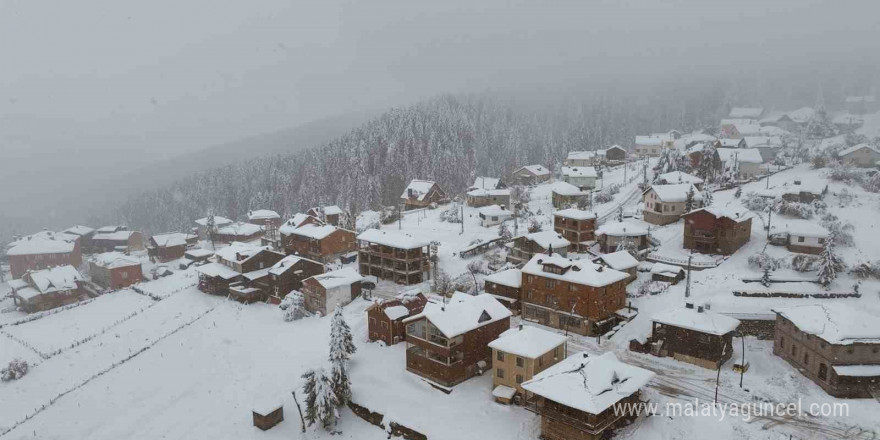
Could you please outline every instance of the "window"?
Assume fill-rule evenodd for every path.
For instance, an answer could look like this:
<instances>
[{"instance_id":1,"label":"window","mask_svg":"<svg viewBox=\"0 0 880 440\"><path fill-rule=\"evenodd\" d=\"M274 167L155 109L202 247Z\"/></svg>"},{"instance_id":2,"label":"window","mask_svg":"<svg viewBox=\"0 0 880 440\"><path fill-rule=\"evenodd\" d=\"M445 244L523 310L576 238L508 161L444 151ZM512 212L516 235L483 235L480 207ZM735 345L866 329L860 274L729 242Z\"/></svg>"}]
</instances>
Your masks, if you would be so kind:
<instances>
[{"instance_id":1,"label":"window","mask_svg":"<svg viewBox=\"0 0 880 440\"><path fill-rule=\"evenodd\" d=\"M500 368L499 368L497 369L496 370L496 376L499 378L504 378L504 369Z\"/></svg>"},{"instance_id":2,"label":"window","mask_svg":"<svg viewBox=\"0 0 880 440\"><path fill-rule=\"evenodd\" d=\"M545 282L545 287L548 288L553 288L555 283L554 284L554 280L548 279L546 279Z\"/></svg>"},{"instance_id":3,"label":"window","mask_svg":"<svg viewBox=\"0 0 880 440\"><path fill-rule=\"evenodd\" d=\"M794 345L792 345L791 348L791 354L792 356L796 356L797 352L797 347Z\"/></svg>"},{"instance_id":4,"label":"window","mask_svg":"<svg viewBox=\"0 0 880 440\"><path fill-rule=\"evenodd\" d=\"M577 290L577 288L576 284L572 283L569 283L568 287L570 288L568 290L573 292Z\"/></svg>"},{"instance_id":5,"label":"window","mask_svg":"<svg viewBox=\"0 0 880 440\"><path fill-rule=\"evenodd\" d=\"M522 379L524 379L522 375L518 374L516 376L516 383L521 385L524 380Z\"/></svg>"},{"instance_id":6,"label":"window","mask_svg":"<svg viewBox=\"0 0 880 440\"><path fill-rule=\"evenodd\" d=\"M854 352L854 348L852 347L848 347L846 350L847 354L853 354Z\"/></svg>"},{"instance_id":7,"label":"window","mask_svg":"<svg viewBox=\"0 0 880 440\"><path fill-rule=\"evenodd\" d=\"M804 237L801 236L800 238L799 236L797 241L800 243L804 242Z\"/></svg>"},{"instance_id":8,"label":"window","mask_svg":"<svg viewBox=\"0 0 880 440\"><path fill-rule=\"evenodd\" d=\"M539 357L538 358L538 366L541 367L543 366L543 356Z\"/></svg>"},{"instance_id":9,"label":"window","mask_svg":"<svg viewBox=\"0 0 880 440\"><path fill-rule=\"evenodd\" d=\"M388 323L386 321L382 321L384 322L381 322L381 327L383 330L387 330L388 328Z\"/></svg>"},{"instance_id":10,"label":"window","mask_svg":"<svg viewBox=\"0 0 880 440\"><path fill-rule=\"evenodd\" d=\"M804 354L803 362L805 365L809 365L809 355L806 351Z\"/></svg>"},{"instance_id":11,"label":"window","mask_svg":"<svg viewBox=\"0 0 880 440\"><path fill-rule=\"evenodd\" d=\"M376 326L376 322L377 323L375 318L370 318L369 320L371 328L372 327Z\"/></svg>"},{"instance_id":12,"label":"window","mask_svg":"<svg viewBox=\"0 0 880 440\"><path fill-rule=\"evenodd\" d=\"M780 337L779 344L781 346L779 347L784 349L785 347L785 339L784 337Z\"/></svg>"},{"instance_id":13,"label":"window","mask_svg":"<svg viewBox=\"0 0 880 440\"><path fill-rule=\"evenodd\" d=\"M128 279L128 273L126 272L122 272L121 274L121 278L124 280Z\"/></svg>"},{"instance_id":14,"label":"window","mask_svg":"<svg viewBox=\"0 0 880 440\"><path fill-rule=\"evenodd\" d=\"M823 363L820 363L819 369L818 371L818 375L821 380L827 380L827 365Z\"/></svg>"},{"instance_id":15,"label":"window","mask_svg":"<svg viewBox=\"0 0 880 440\"><path fill-rule=\"evenodd\" d=\"M524 360L523 358L518 356L516 359L516 366L521 368L524 367Z\"/></svg>"},{"instance_id":16,"label":"window","mask_svg":"<svg viewBox=\"0 0 880 440\"><path fill-rule=\"evenodd\" d=\"M504 352L500 351L497 351L496 354L496 359L499 361L504 361Z\"/></svg>"}]
</instances>

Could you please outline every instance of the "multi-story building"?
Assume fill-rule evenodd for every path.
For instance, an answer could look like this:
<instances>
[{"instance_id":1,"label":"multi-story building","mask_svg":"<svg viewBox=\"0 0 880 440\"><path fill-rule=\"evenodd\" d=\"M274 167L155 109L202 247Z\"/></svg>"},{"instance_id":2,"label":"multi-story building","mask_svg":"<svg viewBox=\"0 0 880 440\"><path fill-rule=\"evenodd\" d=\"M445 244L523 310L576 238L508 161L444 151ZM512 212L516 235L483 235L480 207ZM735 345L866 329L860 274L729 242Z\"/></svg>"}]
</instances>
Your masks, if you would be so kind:
<instances>
[{"instance_id":1,"label":"multi-story building","mask_svg":"<svg viewBox=\"0 0 880 440\"><path fill-rule=\"evenodd\" d=\"M91 240L93 250L99 252L109 252L114 251L127 252L143 250L145 247L142 233L138 231L130 231L126 229L121 229L111 232L102 232L106 227L98 230Z\"/></svg>"},{"instance_id":2,"label":"multi-story building","mask_svg":"<svg viewBox=\"0 0 880 440\"><path fill-rule=\"evenodd\" d=\"M596 169L592 167L582 166L573 166L569 167L562 167L561 173L562 181L572 184L582 190L591 190L595 188L598 175Z\"/></svg>"},{"instance_id":3,"label":"multi-story building","mask_svg":"<svg viewBox=\"0 0 880 440\"><path fill-rule=\"evenodd\" d=\"M92 282L110 290L121 289L137 283L143 280L142 265L138 259L116 252L110 252L94 255L89 261L89 274Z\"/></svg>"},{"instance_id":4,"label":"multi-story building","mask_svg":"<svg viewBox=\"0 0 880 440\"><path fill-rule=\"evenodd\" d=\"M596 217L596 213L573 208L558 211L554 213L554 231L561 235L570 242L569 251L578 253L585 252L595 239Z\"/></svg>"},{"instance_id":5,"label":"multi-story building","mask_svg":"<svg viewBox=\"0 0 880 440\"><path fill-rule=\"evenodd\" d=\"M693 185L688 182L683 184L653 185L644 192L643 197L644 206L643 217L644 221L658 225L664 225L676 222L680 217L688 212L688 200L690 199L690 210L701 207L703 198L701 192Z\"/></svg>"},{"instance_id":6,"label":"multi-story building","mask_svg":"<svg viewBox=\"0 0 880 440\"><path fill-rule=\"evenodd\" d=\"M596 238L602 253L610 253L615 252L620 245L629 242L636 249L640 251L648 248L650 231L641 225L626 221L620 222L615 221L602 224L596 231Z\"/></svg>"},{"instance_id":7,"label":"multi-story building","mask_svg":"<svg viewBox=\"0 0 880 440\"><path fill-rule=\"evenodd\" d=\"M347 305L361 293L361 282L363 278L354 268L345 268L313 276L303 281L302 291L305 301L305 308L312 313L319 313L325 316L336 307Z\"/></svg>"},{"instance_id":8,"label":"multi-story building","mask_svg":"<svg viewBox=\"0 0 880 440\"><path fill-rule=\"evenodd\" d=\"M691 249L700 253L730 255L749 241L752 227L752 218L748 211L710 206L692 211L684 215L683 245L685 249Z\"/></svg>"},{"instance_id":9,"label":"multi-story building","mask_svg":"<svg viewBox=\"0 0 880 440\"><path fill-rule=\"evenodd\" d=\"M49 231L45 231L18 239L9 244L6 253L8 259L12 278L16 279L25 275L28 271L45 269L50 267L66 265L77 267L82 264L82 256L80 238L69 234L59 234Z\"/></svg>"},{"instance_id":10,"label":"multi-story building","mask_svg":"<svg viewBox=\"0 0 880 440\"><path fill-rule=\"evenodd\" d=\"M519 269L512 268L503 271L488 275L484 279L484 288L486 293L492 295L497 299L510 308L514 314L519 314L521 307L521 296L522 274Z\"/></svg>"},{"instance_id":11,"label":"multi-story building","mask_svg":"<svg viewBox=\"0 0 880 440\"><path fill-rule=\"evenodd\" d=\"M449 197L446 193L436 182L424 180L414 179L410 183L405 189L400 198L401 198L405 210L424 208L436 204L443 204L449 202Z\"/></svg>"},{"instance_id":12,"label":"multi-story building","mask_svg":"<svg viewBox=\"0 0 880 440\"><path fill-rule=\"evenodd\" d=\"M571 243L556 231L540 231L521 236L513 239L513 245L508 254L507 261L515 265L520 266L529 261L533 255L550 252L556 253L565 256Z\"/></svg>"},{"instance_id":13,"label":"multi-story building","mask_svg":"<svg viewBox=\"0 0 880 440\"><path fill-rule=\"evenodd\" d=\"M404 320L406 327L406 369L442 386L451 387L488 370L491 366L491 351L488 344L510 328L511 311L490 295L481 295L473 296L458 292L446 303L428 303L422 312Z\"/></svg>"},{"instance_id":14,"label":"multi-story building","mask_svg":"<svg viewBox=\"0 0 880 440\"><path fill-rule=\"evenodd\" d=\"M589 204L591 193L587 190L583 190L577 186L563 181L552 183L551 194L552 205L557 209L562 209Z\"/></svg>"},{"instance_id":15,"label":"multi-story building","mask_svg":"<svg viewBox=\"0 0 880 440\"><path fill-rule=\"evenodd\" d=\"M258 209L256 210L252 210L247 213L249 223L260 226L266 226L270 224L278 228L283 223L280 216L276 211L265 209Z\"/></svg>"},{"instance_id":16,"label":"multi-story building","mask_svg":"<svg viewBox=\"0 0 880 440\"><path fill-rule=\"evenodd\" d=\"M781 357L831 395L842 398L872 398L880 386L880 322L871 314L856 308L840 304L814 304L773 309L776 314L775 336L773 353Z\"/></svg>"},{"instance_id":17,"label":"multi-story building","mask_svg":"<svg viewBox=\"0 0 880 440\"><path fill-rule=\"evenodd\" d=\"M533 185L548 181L551 176L549 169L541 165L528 165L520 168L511 173L509 181L521 185Z\"/></svg>"},{"instance_id":18,"label":"multi-story building","mask_svg":"<svg viewBox=\"0 0 880 440\"><path fill-rule=\"evenodd\" d=\"M536 254L522 269L522 286L523 318L529 321L535 322L555 328L564 329L583 335L591 335L603 333L615 325L615 312L626 307L626 286L629 274L608 268L586 260L571 260L559 255Z\"/></svg>"},{"instance_id":19,"label":"multi-story building","mask_svg":"<svg viewBox=\"0 0 880 440\"><path fill-rule=\"evenodd\" d=\"M408 234L387 230L370 229L357 236L358 246L358 261L360 273L366 276L375 276L381 279L387 279L399 284L407 285L420 283L431 278L431 244L426 240L416 238Z\"/></svg>"},{"instance_id":20,"label":"multi-story building","mask_svg":"<svg viewBox=\"0 0 880 440\"><path fill-rule=\"evenodd\" d=\"M567 355L566 336L535 327L521 324L517 327L506 331L497 339L489 343L492 353L493 387L492 395L501 403L509 403L513 401L523 402L530 397L523 389L521 384L532 379L537 374L565 359Z\"/></svg>"},{"instance_id":21,"label":"multi-story building","mask_svg":"<svg viewBox=\"0 0 880 440\"><path fill-rule=\"evenodd\" d=\"M737 319L705 310L703 306L694 307L693 303L688 303L685 307L668 310L657 314L652 319L652 334L648 342L659 347L658 355L674 357L674 359L714 370L731 358L733 351L732 341L734 333L741 322Z\"/></svg>"},{"instance_id":22,"label":"multi-story building","mask_svg":"<svg viewBox=\"0 0 880 440\"><path fill-rule=\"evenodd\" d=\"M406 318L421 313L428 301L427 297L420 293L404 293L393 299L377 301L367 308L368 335L369 341L382 341L388 346L393 345L406 339L406 327L403 322Z\"/></svg>"},{"instance_id":23,"label":"multi-story building","mask_svg":"<svg viewBox=\"0 0 880 440\"><path fill-rule=\"evenodd\" d=\"M65 265L39 270L26 272L20 279L11 280L8 284L12 290L11 294L14 304L29 313L51 309L79 301L87 297L82 287L83 277L73 266Z\"/></svg>"},{"instance_id":24,"label":"multi-story building","mask_svg":"<svg viewBox=\"0 0 880 440\"><path fill-rule=\"evenodd\" d=\"M356 250L356 236L355 232L331 225L306 224L296 228L281 228L281 240L285 253L299 255L317 261L328 263Z\"/></svg>"},{"instance_id":25,"label":"multi-story building","mask_svg":"<svg viewBox=\"0 0 880 440\"><path fill-rule=\"evenodd\" d=\"M292 291L302 289L304 280L313 276L324 273L324 265L319 262L295 255L288 255L283 258L271 266L268 271L268 276L258 279L257 285L268 293L269 301L277 304Z\"/></svg>"}]
</instances>

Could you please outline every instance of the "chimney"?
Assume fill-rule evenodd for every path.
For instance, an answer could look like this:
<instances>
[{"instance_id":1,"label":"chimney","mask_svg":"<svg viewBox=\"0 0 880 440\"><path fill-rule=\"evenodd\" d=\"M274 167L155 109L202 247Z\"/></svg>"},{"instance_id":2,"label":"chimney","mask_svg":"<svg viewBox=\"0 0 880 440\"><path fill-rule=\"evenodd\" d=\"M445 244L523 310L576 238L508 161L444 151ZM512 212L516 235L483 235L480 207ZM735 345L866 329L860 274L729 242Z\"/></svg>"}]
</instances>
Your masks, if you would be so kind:
<instances>
[{"instance_id":1,"label":"chimney","mask_svg":"<svg viewBox=\"0 0 880 440\"><path fill-rule=\"evenodd\" d=\"M703 306L698 306L697 311L699 313L703 313L704 309Z\"/></svg>"},{"instance_id":2,"label":"chimney","mask_svg":"<svg viewBox=\"0 0 880 440\"><path fill-rule=\"evenodd\" d=\"M687 302L685 305L686 308L688 309L692 309L694 308L694 304L691 302Z\"/></svg>"}]
</instances>

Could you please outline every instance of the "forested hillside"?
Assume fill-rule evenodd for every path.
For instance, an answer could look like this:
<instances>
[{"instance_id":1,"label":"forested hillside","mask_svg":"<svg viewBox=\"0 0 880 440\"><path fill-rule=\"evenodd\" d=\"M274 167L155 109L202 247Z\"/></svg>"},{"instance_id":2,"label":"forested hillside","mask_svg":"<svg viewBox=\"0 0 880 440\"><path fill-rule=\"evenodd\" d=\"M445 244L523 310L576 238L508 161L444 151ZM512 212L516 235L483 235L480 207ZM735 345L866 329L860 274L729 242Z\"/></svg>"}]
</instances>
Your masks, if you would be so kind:
<instances>
[{"instance_id":1,"label":"forested hillside","mask_svg":"<svg viewBox=\"0 0 880 440\"><path fill-rule=\"evenodd\" d=\"M318 204L336 204L353 212L394 204L410 178L434 179L453 194L462 192L476 175L502 176L520 166L535 163L555 168L568 150L600 148L615 143L628 146L635 135L672 129L689 130L713 126L716 114L724 111L725 103L721 90L691 88L685 91L671 89L648 96L616 92L541 102L500 98L486 94L471 96L441 96L403 108L393 109L327 144L285 155L270 156L197 173L167 186L149 191L127 201L113 214L95 219L96 224L104 222L121 222L152 232L185 229L210 210L219 215L240 218L251 208L271 208L286 216Z\"/></svg>"}]
</instances>

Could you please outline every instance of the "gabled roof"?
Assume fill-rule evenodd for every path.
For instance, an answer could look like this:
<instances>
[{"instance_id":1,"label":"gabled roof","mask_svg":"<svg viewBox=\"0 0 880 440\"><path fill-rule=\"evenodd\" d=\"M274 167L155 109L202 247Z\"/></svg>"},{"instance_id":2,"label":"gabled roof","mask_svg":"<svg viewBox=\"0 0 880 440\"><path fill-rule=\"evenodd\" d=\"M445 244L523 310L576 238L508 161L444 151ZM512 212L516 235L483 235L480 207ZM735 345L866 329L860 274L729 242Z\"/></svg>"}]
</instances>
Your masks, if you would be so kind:
<instances>
[{"instance_id":1,"label":"gabled roof","mask_svg":"<svg viewBox=\"0 0 880 440\"><path fill-rule=\"evenodd\" d=\"M520 168L515 171L516 172L520 170L526 170L533 174L537 176L543 175L547 175L551 172L547 168L541 165L528 165Z\"/></svg>"},{"instance_id":2,"label":"gabled roof","mask_svg":"<svg viewBox=\"0 0 880 440\"><path fill-rule=\"evenodd\" d=\"M260 233L262 230L262 226L250 223L242 222L236 222L222 227L217 230L217 233L222 235L245 236L251 236Z\"/></svg>"},{"instance_id":3,"label":"gabled roof","mask_svg":"<svg viewBox=\"0 0 880 440\"><path fill-rule=\"evenodd\" d=\"M75 238L77 237L64 234L55 234L50 235L37 235L26 237L10 243L10 247L7 251L7 255L27 255L50 254L57 254L70 253L74 251L76 245Z\"/></svg>"},{"instance_id":4,"label":"gabled roof","mask_svg":"<svg viewBox=\"0 0 880 440\"><path fill-rule=\"evenodd\" d=\"M469 189L483 189L487 190L498 189L500 182L500 178L488 177L484 177L480 176L476 178L474 184Z\"/></svg>"},{"instance_id":5,"label":"gabled roof","mask_svg":"<svg viewBox=\"0 0 880 440\"><path fill-rule=\"evenodd\" d=\"M684 272L684 270L682 267L658 262L653 264L651 269L651 273L661 275L674 277Z\"/></svg>"},{"instance_id":6,"label":"gabled roof","mask_svg":"<svg viewBox=\"0 0 880 440\"><path fill-rule=\"evenodd\" d=\"M750 211L743 209L738 209L729 207L710 206L696 209L686 214L687 215L702 211L706 212L712 215L716 218L727 218L738 223L748 220L752 217Z\"/></svg>"},{"instance_id":7,"label":"gabled roof","mask_svg":"<svg viewBox=\"0 0 880 440\"><path fill-rule=\"evenodd\" d=\"M699 309L683 307L675 309L663 311L655 315L652 320L659 323L713 335L725 335L735 330L740 324L739 320L720 314L715 313L705 310L701 312Z\"/></svg>"},{"instance_id":8,"label":"gabled roof","mask_svg":"<svg viewBox=\"0 0 880 440\"><path fill-rule=\"evenodd\" d=\"M269 273L273 275L281 275L301 261L305 261L310 262L314 264L320 265L322 264L296 255L287 255L269 268Z\"/></svg>"},{"instance_id":9,"label":"gabled roof","mask_svg":"<svg viewBox=\"0 0 880 440\"><path fill-rule=\"evenodd\" d=\"M213 216L215 226L218 227L232 223L233 223L233 220L220 216ZM195 223L201 226L207 226L207 217L203 217L195 220Z\"/></svg>"},{"instance_id":10,"label":"gabled roof","mask_svg":"<svg viewBox=\"0 0 880 440\"><path fill-rule=\"evenodd\" d=\"M230 245L215 252L215 255L222 260L231 261L238 261L242 262L246 261L252 257L267 249L266 247L257 246L239 242L232 242ZM245 258L239 260L235 257L239 255Z\"/></svg>"},{"instance_id":11,"label":"gabled roof","mask_svg":"<svg viewBox=\"0 0 880 440\"><path fill-rule=\"evenodd\" d=\"M130 239L130 237L136 233L136 231L120 230L120 231L105 233L99 232L94 235L92 239L98 241L98 240L119 241L126 241Z\"/></svg>"},{"instance_id":12,"label":"gabled roof","mask_svg":"<svg viewBox=\"0 0 880 440\"><path fill-rule=\"evenodd\" d=\"M27 276L30 280L29 284L43 294L58 291L68 290L77 288L77 282L83 280L82 276L73 266L65 265L42 270L29 272Z\"/></svg>"},{"instance_id":13,"label":"gabled roof","mask_svg":"<svg viewBox=\"0 0 880 440\"><path fill-rule=\"evenodd\" d=\"M524 237L544 249L549 249L551 246L556 249L567 248L571 243L560 234L551 230L546 231L541 231L527 234Z\"/></svg>"},{"instance_id":14,"label":"gabled roof","mask_svg":"<svg viewBox=\"0 0 880 440\"><path fill-rule=\"evenodd\" d=\"M496 339L488 344L489 347L506 353L531 359L535 359L553 350L567 341L566 336L536 327L527 325L523 325L505 331Z\"/></svg>"},{"instance_id":15,"label":"gabled roof","mask_svg":"<svg viewBox=\"0 0 880 440\"><path fill-rule=\"evenodd\" d=\"M479 208L478 211L481 215L488 216L511 217L513 216L513 212L499 205L490 205Z\"/></svg>"},{"instance_id":16,"label":"gabled roof","mask_svg":"<svg viewBox=\"0 0 880 440\"><path fill-rule=\"evenodd\" d=\"M648 192L652 191L656 194L658 199L664 202L683 202L687 200L688 194L692 190L692 199L695 201L701 201L703 198L700 191L690 183L686 183L682 184L653 185L649 188Z\"/></svg>"},{"instance_id":17,"label":"gabled roof","mask_svg":"<svg viewBox=\"0 0 880 440\"><path fill-rule=\"evenodd\" d=\"M289 219L279 228L279 232L282 234L288 235L295 229L299 227L311 219L310 223L319 224L324 224L321 220L314 216L302 213L295 214Z\"/></svg>"},{"instance_id":18,"label":"gabled roof","mask_svg":"<svg viewBox=\"0 0 880 440\"><path fill-rule=\"evenodd\" d=\"M615 144L605 149L606 153L611 150L617 149L622 151L625 153L626 153L626 149L619 145Z\"/></svg>"},{"instance_id":19,"label":"gabled roof","mask_svg":"<svg viewBox=\"0 0 880 440\"><path fill-rule=\"evenodd\" d=\"M83 236L96 232L93 228L81 225L76 225L62 231L62 232L73 235Z\"/></svg>"},{"instance_id":20,"label":"gabled roof","mask_svg":"<svg viewBox=\"0 0 880 440\"><path fill-rule=\"evenodd\" d=\"M520 288L522 283L522 272L518 269L513 268L491 274L485 277L484 281L488 283L489 282L513 288Z\"/></svg>"},{"instance_id":21,"label":"gabled roof","mask_svg":"<svg viewBox=\"0 0 880 440\"><path fill-rule=\"evenodd\" d=\"M521 384L525 390L560 404L591 414L599 414L621 400L637 392L653 378L656 373L618 361L613 352L607 352L598 356L589 356L585 351L573 355L537 374L530 380Z\"/></svg>"},{"instance_id":22,"label":"gabled roof","mask_svg":"<svg viewBox=\"0 0 880 440\"><path fill-rule=\"evenodd\" d=\"M412 196L415 196L419 201L423 201L425 197L436 184L434 181L413 179L405 189L400 197L403 199L411 199L410 192L412 192Z\"/></svg>"},{"instance_id":23,"label":"gabled roof","mask_svg":"<svg viewBox=\"0 0 880 440\"><path fill-rule=\"evenodd\" d=\"M273 210L263 209L259 209L257 210L253 210L248 212L248 219L252 221L257 220L276 219L280 218L279 214Z\"/></svg>"},{"instance_id":24,"label":"gabled roof","mask_svg":"<svg viewBox=\"0 0 880 440\"><path fill-rule=\"evenodd\" d=\"M136 266L140 266L141 262L137 259L118 252L107 252L91 256L91 261L98 266L108 269L112 269L124 267Z\"/></svg>"},{"instance_id":25,"label":"gabled roof","mask_svg":"<svg viewBox=\"0 0 880 440\"><path fill-rule=\"evenodd\" d=\"M860 150L864 149L868 149L877 154L880 154L880 151L876 148L866 143L862 143L845 149L838 152L838 156L843 156L848 155Z\"/></svg>"},{"instance_id":26,"label":"gabled roof","mask_svg":"<svg viewBox=\"0 0 880 440\"><path fill-rule=\"evenodd\" d=\"M657 134L653 134L648 136L635 136L635 144L641 146L660 146L667 142L674 141L673 137L667 134L661 135Z\"/></svg>"},{"instance_id":27,"label":"gabled roof","mask_svg":"<svg viewBox=\"0 0 880 440\"><path fill-rule=\"evenodd\" d=\"M343 209L336 205L331 205L323 208L324 210L324 214L327 215L339 215L343 213Z\"/></svg>"},{"instance_id":28,"label":"gabled roof","mask_svg":"<svg viewBox=\"0 0 880 440\"><path fill-rule=\"evenodd\" d=\"M501 197L510 195L510 189L505 188L503 189L479 189L473 189L467 192L467 195L474 197L485 197L492 196Z\"/></svg>"},{"instance_id":29,"label":"gabled roof","mask_svg":"<svg viewBox=\"0 0 880 440\"><path fill-rule=\"evenodd\" d=\"M189 240L194 240L198 238L195 235L175 232L176 233L170 233L153 235L152 239L158 247L166 247L185 246Z\"/></svg>"},{"instance_id":30,"label":"gabled roof","mask_svg":"<svg viewBox=\"0 0 880 440\"><path fill-rule=\"evenodd\" d=\"M817 336L832 344L842 344L846 345L859 342L880 344L880 321L876 320L876 315L860 308L839 304L812 304L777 308L773 309L774 312L789 320L802 331Z\"/></svg>"},{"instance_id":31,"label":"gabled roof","mask_svg":"<svg viewBox=\"0 0 880 440\"><path fill-rule=\"evenodd\" d=\"M578 187L569 183L561 181L557 181L559 182L554 182L551 186L551 192L564 196L577 196L586 195L590 192L580 190Z\"/></svg>"},{"instance_id":32,"label":"gabled roof","mask_svg":"<svg viewBox=\"0 0 880 440\"><path fill-rule=\"evenodd\" d=\"M574 208L570 208L561 210L555 212L554 215L555 216L577 220L584 220L593 219L597 218L597 214L594 212L587 211Z\"/></svg>"},{"instance_id":33,"label":"gabled roof","mask_svg":"<svg viewBox=\"0 0 880 440\"><path fill-rule=\"evenodd\" d=\"M430 242L424 239L416 238L409 234L390 230L369 229L357 236L357 239L368 242L400 249L414 249L430 245Z\"/></svg>"},{"instance_id":34,"label":"gabled roof","mask_svg":"<svg viewBox=\"0 0 880 440\"><path fill-rule=\"evenodd\" d=\"M734 160L741 163L754 163L759 164L764 162L759 150L754 148L718 148L716 151L718 152L719 158L722 162L730 162Z\"/></svg>"},{"instance_id":35,"label":"gabled roof","mask_svg":"<svg viewBox=\"0 0 880 440\"><path fill-rule=\"evenodd\" d=\"M639 261L632 256L629 252L624 250L602 255L598 258L612 269L622 271L636 267L639 265Z\"/></svg>"},{"instance_id":36,"label":"gabled roof","mask_svg":"<svg viewBox=\"0 0 880 440\"><path fill-rule=\"evenodd\" d=\"M680 171L671 171L673 172L663 173L657 177L668 184L688 183L695 184L702 184L704 180L696 176L691 175Z\"/></svg>"},{"instance_id":37,"label":"gabled roof","mask_svg":"<svg viewBox=\"0 0 880 440\"><path fill-rule=\"evenodd\" d=\"M580 178L597 178L598 176L597 172L594 167L584 166L577 166L573 167L562 167L562 175L564 176Z\"/></svg>"},{"instance_id":38,"label":"gabled roof","mask_svg":"<svg viewBox=\"0 0 880 440\"><path fill-rule=\"evenodd\" d=\"M510 310L492 296L487 294L472 296L461 293L456 293L447 305L429 303L421 313L403 320L406 322L411 322L424 317L448 338L453 338L476 329L512 316Z\"/></svg>"},{"instance_id":39,"label":"gabled roof","mask_svg":"<svg viewBox=\"0 0 880 440\"><path fill-rule=\"evenodd\" d=\"M127 229L123 226L115 225L107 225L109 226L105 226L99 227L95 232L99 234L116 232Z\"/></svg>"},{"instance_id":40,"label":"gabled roof","mask_svg":"<svg viewBox=\"0 0 880 440\"><path fill-rule=\"evenodd\" d=\"M220 263L210 263L197 267L195 270L207 276L214 278L218 277L227 280L240 276L241 274Z\"/></svg>"},{"instance_id":41,"label":"gabled roof","mask_svg":"<svg viewBox=\"0 0 880 440\"><path fill-rule=\"evenodd\" d=\"M556 254L551 255L543 254L535 254L525 265L522 269L522 273L560 280L592 287L603 287L628 278L627 273L604 267L587 260L571 260ZM566 269L564 273L560 274L544 271L544 265L552 265Z\"/></svg>"},{"instance_id":42,"label":"gabled roof","mask_svg":"<svg viewBox=\"0 0 880 440\"><path fill-rule=\"evenodd\" d=\"M341 228L331 225L321 225L309 223L296 228L284 231L285 234L292 235L296 235L318 240L326 238Z\"/></svg>"},{"instance_id":43,"label":"gabled roof","mask_svg":"<svg viewBox=\"0 0 880 440\"><path fill-rule=\"evenodd\" d=\"M771 233L786 233L793 236L820 238L827 238L831 235L828 230L815 222L799 219L791 219L776 217L775 223L771 227Z\"/></svg>"},{"instance_id":44,"label":"gabled roof","mask_svg":"<svg viewBox=\"0 0 880 440\"><path fill-rule=\"evenodd\" d=\"M644 236L649 234L648 229L640 225L634 223L623 221L625 222L618 222L607 222L601 225L596 231L596 236L603 235L618 237L631 237Z\"/></svg>"}]
</instances>

